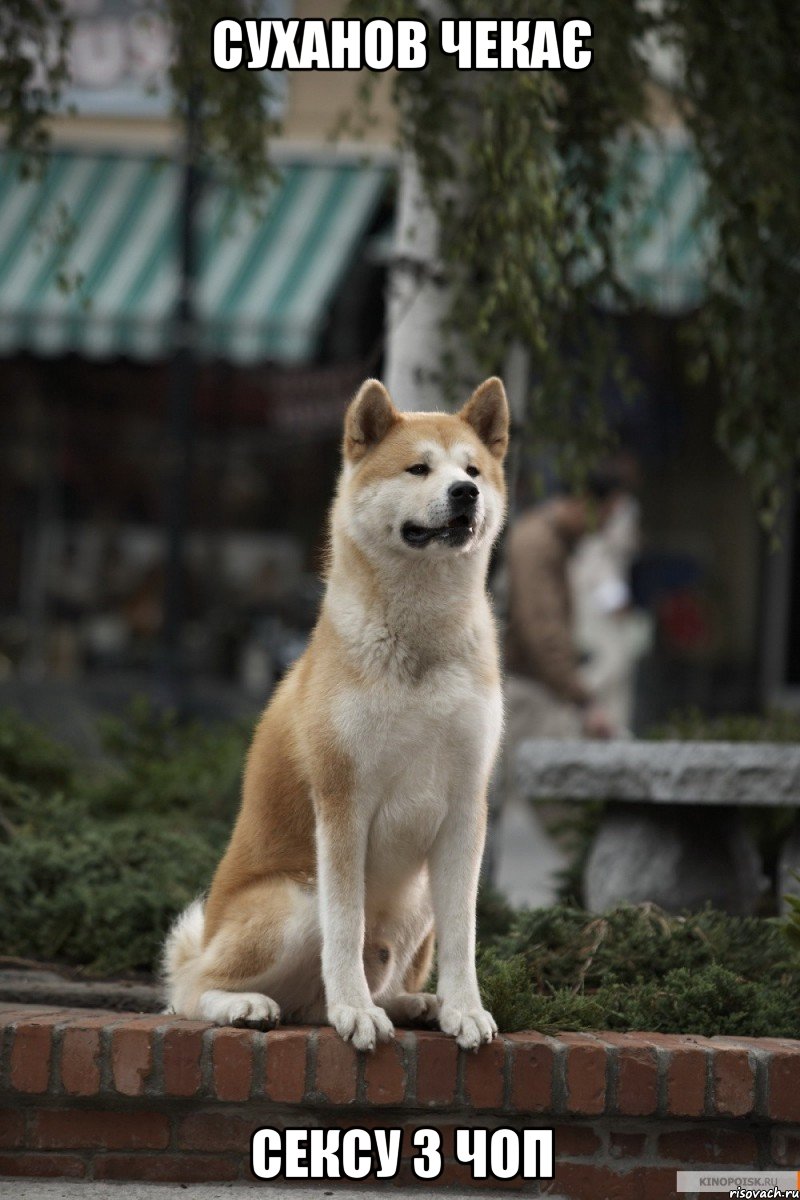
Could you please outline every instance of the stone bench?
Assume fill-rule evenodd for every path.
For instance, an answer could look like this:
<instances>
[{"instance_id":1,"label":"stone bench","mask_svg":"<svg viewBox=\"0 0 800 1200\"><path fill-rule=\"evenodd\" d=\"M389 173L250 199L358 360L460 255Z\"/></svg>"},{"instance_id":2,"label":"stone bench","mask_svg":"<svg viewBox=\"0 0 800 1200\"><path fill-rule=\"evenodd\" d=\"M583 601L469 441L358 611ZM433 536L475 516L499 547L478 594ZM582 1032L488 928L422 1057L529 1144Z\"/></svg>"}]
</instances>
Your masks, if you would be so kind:
<instances>
[{"instance_id":1,"label":"stone bench","mask_svg":"<svg viewBox=\"0 0 800 1200\"><path fill-rule=\"evenodd\" d=\"M584 899L589 909L599 912L621 902L653 902L672 912L701 907L706 902L735 914L752 914L767 884L758 850L742 818L742 807L800 806L800 746L761 743L527 740L520 746L516 762L519 784L530 799L573 802L608 801L588 858L584 878ZM796 824L779 857L779 894L800 890L791 873L800 867L800 827Z\"/></svg>"}]
</instances>

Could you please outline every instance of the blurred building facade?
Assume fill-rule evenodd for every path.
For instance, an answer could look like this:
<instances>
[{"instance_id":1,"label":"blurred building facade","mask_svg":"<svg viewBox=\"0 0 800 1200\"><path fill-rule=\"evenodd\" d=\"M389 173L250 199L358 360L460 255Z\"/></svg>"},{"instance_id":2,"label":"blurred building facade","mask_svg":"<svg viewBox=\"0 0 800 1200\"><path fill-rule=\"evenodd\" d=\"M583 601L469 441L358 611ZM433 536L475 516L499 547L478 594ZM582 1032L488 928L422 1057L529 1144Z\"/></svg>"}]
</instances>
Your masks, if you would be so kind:
<instances>
[{"instance_id":1,"label":"blurred building facade","mask_svg":"<svg viewBox=\"0 0 800 1200\"><path fill-rule=\"evenodd\" d=\"M23 182L7 158L0 181L0 434L3 462L0 490L0 664L8 676L27 671L71 677L102 666L146 670L153 665L164 615L165 439L176 294L182 129L171 117L162 87L169 46L158 21L114 0L69 0L75 16L71 84L62 114L52 123L53 151L43 176ZM261 697L314 617L325 511L335 479L341 414L360 378L381 371L385 329L386 248L394 225L394 118L388 77L380 76L364 141L329 140L341 116L357 108L358 73L289 72L276 83L275 104L283 126L273 154L282 178L256 210L221 181L206 179L198 208L197 365L186 544L185 638L188 669L232 679ZM631 404L609 390L608 411L640 465L643 544L633 573L632 594L654 617L654 648L645 665L634 723L639 729L690 702L712 710L750 708L800 689L800 556L788 525L780 555L769 558L743 484L713 442L714 382L687 383L685 332L703 299L703 232L696 223L702 184L690 148L663 86L652 93L658 133L624 149L641 179L641 195L633 214L620 214L619 238L626 278L638 302L634 313L609 315L641 386ZM342 15L337 0L302 0L276 15L328 17Z\"/></svg>"},{"instance_id":2,"label":"blurred building facade","mask_svg":"<svg viewBox=\"0 0 800 1200\"><path fill-rule=\"evenodd\" d=\"M146 669L152 665L164 619L166 497L171 466L165 437L175 335L184 129L171 116L165 85L169 48L167 33L148 6L104 0L69 0L74 26L70 55L71 82L51 129L53 146L43 173L24 181L7 154L0 179L0 418L5 461L0 500L5 517L0 542L0 659L7 673L74 675L100 665ZM217 178L203 177L196 211L197 265L192 341L197 357L193 391L184 627L188 668L238 678L261 692L269 686L276 641L284 644L313 621L323 517L335 478L342 411L359 380L380 365L385 267L375 248L385 244L391 213L394 120L386 86L378 86L369 134L356 144L330 138L339 120L356 107L357 75L298 72L275 80L272 103L283 130L271 152L280 178L254 203ZM312 15L336 16L338 6L323 3ZM291 15L311 16L300 3Z\"/></svg>"}]
</instances>

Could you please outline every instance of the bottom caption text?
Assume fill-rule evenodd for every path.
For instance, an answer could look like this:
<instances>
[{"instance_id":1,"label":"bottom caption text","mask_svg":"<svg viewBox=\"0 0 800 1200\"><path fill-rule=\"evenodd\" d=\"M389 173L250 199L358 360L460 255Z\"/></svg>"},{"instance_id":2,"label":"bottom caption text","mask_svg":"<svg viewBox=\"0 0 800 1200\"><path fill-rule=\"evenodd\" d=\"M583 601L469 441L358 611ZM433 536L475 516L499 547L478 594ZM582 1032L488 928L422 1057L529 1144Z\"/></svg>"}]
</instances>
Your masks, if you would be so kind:
<instances>
[{"instance_id":1,"label":"bottom caption text","mask_svg":"<svg viewBox=\"0 0 800 1200\"><path fill-rule=\"evenodd\" d=\"M400 1128L352 1129L311 1128L257 1129L251 1139L251 1167L255 1176L262 1179L363 1179L372 1174L377 1179L392 1179L398 1174L403 1157L404 1131ZM552 1178L554 1157L553 1130L539 1129L514 1130L506 1128L484 1129L459 1128L454 1131L454 1155L457 1162L471 1167L473 1179ZM435 1128L419 1127L410 1136L410 1165L415 1176L422 1180L435 1180L442 1172L444 1165L441 1132Z\"/></svg>"}]
</instances>

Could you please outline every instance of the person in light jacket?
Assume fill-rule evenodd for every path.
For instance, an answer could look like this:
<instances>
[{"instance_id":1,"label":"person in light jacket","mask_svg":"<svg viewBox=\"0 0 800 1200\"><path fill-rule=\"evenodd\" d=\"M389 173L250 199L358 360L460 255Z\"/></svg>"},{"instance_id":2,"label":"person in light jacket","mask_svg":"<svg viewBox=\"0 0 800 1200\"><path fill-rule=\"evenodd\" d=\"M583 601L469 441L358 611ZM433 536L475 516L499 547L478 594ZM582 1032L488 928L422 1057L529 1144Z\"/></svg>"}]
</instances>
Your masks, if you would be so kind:
<instances>
[{"instance_id":1,"label":"person in light jacket","mask_svg":"<svg viewBox=\"0 0 800 1200\"><path fill-rule=\"evenodd\" d=\"M608 470L591 475L585 494L562 493L522 514L510 530L507 547L508 626L505 643L507 724L506 746L523 737L612 737L617 731L613 720L594 694L581 671L575 633L570 561L582 539L593 529L602 529L625 494L622 481L614 471Z\"/></svg>"}]
</instances>

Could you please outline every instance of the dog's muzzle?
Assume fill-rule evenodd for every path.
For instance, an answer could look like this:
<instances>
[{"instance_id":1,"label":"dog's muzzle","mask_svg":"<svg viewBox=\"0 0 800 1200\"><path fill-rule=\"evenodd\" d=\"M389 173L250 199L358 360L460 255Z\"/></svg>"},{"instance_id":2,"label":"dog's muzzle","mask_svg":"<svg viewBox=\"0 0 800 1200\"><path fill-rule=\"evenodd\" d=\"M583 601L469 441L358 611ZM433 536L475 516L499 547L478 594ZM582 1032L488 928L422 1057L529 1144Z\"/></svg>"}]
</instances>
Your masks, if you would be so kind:
<instances>
[{"instance_id":1,"label":"dog's muzzle","mask_svg":"<svg viewBox=\"0 0 800 1200\"><path fill-rule=\"evenodd\" d=\"M470 481L458 481L448 487L448 505L450 516L444 524L437 526L423 526L408 521L402 526L401 533L404 541L412 547L421 548L435 541L458 548L466 544L474 535L477 529L477 506L480 493L478 487Z\"/></svg>"}]
</instances>

